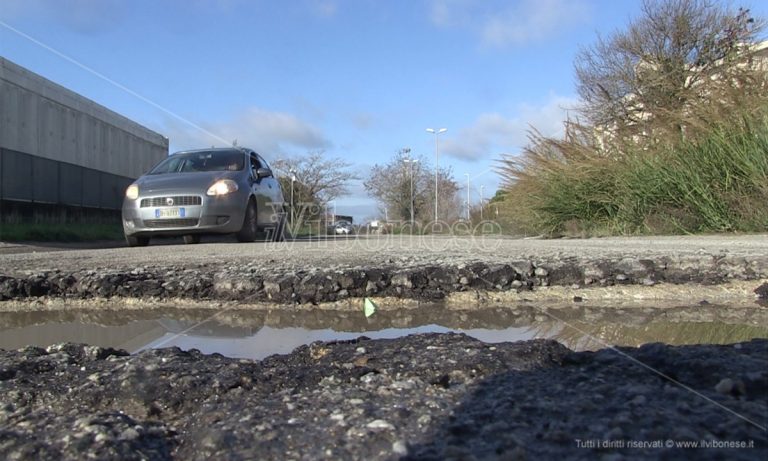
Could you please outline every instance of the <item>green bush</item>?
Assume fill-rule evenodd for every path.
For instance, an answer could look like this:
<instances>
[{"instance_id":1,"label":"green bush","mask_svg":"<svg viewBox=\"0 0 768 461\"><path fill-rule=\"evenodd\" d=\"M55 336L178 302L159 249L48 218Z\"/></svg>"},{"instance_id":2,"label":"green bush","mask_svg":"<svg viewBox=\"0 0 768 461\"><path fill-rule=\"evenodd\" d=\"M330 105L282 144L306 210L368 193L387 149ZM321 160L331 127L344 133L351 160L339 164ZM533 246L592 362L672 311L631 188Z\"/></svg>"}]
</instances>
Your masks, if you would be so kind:
<instances>
[{"instance_id":1,"label":"green bush","mask_svg":"<svg viewBox=\"0 0 768 461\"><path fill-rule=\"evenodd\" d=\"M610 156L595 151L590 155L584 155L584 145L572 146L567 141L558 143L559 157L538 158L530 153L522 173L518 171L512 181L508 196L516 198L512 211L521 217L521 225L531 232L583 234L688 233L713 232L758 232L768 230L768 118L760 117L727 125L713 126L707 135L695 140L682 140L675 145L659 145L652 148L635 146L624 148L621 155Z\"/></svg>"}]
</instances>

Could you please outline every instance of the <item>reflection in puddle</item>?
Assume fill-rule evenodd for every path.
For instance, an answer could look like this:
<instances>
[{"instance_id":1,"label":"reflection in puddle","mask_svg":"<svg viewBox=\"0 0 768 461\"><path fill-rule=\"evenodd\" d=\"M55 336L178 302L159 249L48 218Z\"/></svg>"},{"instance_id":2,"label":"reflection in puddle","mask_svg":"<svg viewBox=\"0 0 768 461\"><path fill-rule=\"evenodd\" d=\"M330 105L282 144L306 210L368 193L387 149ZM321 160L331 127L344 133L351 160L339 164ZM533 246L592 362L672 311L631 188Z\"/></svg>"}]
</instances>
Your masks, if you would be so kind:
<instances>
[{"instance_id":1,"label":"reflection in puddle","mask_svg":"<svg viewBox=\"0 0 768 461\"><path fill-rule=\"evenodd\" d=\"M217 352L227 356L260 359L269 355L290 353L295 347L317 341L354 339L362 335L372 338L396 338L410 334L430 332L462 332L486 342L518 341L539 338L556 339L574 350L595 350L609 345L636 346L650 342L662 342L670 344L730 343L768 336L768 309L719 306L714 305L671 308L607 308L584 306L551 307L526 305L474 311L454 310L438 305L415 309L379 312L371 318L365 318L361 312L285 310L271 311L170 309L166 310L105 310L50 312L5 313L0 316L0 349L14 349L29 345L43 346L68 341L125 349L132 352L142 349L177 346L183 349L195 348L207 353Z\"/></svg>"},{"instance_id":2,"label":"reflection in puddle","mask_svg":"<svg viewBox=\"0 0 768 461\"><path fill-rule=\"evenodd\" d=\"M264 326L252 335L238 338L234 337L204 336L186 334L179 336L175 334L168 333L158 340L148 344L142 349L173 346L177 346L184 350L195 348L207 353L217 352L230 357L240 357L258 359L274 354L288 354L297 347L317 341L346 340L361 337L360 333L337 331L331 329L309 330L302 328L275 328ZM427 325L419 327L406 329L388 329L367 333L367 337L377 339L402 337L411 334L434 332L449 332L454 330L436 325Z\"/></svg>"}]
</instances>

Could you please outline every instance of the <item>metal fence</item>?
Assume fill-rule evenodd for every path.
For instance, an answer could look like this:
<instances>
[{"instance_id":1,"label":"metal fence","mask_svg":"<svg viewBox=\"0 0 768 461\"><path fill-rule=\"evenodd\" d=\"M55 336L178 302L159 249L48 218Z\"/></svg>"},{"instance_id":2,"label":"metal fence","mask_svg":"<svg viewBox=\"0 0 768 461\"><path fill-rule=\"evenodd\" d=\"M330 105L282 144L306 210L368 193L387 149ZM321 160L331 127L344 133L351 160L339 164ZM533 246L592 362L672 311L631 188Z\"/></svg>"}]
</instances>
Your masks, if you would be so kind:
<instances>
[{"instance_id":1,"label":"metal fence","mask_svg":"<svg viewBox=\"0 0 768 461\"><path fill-rule=\"evenodd\" d=\"M121 208L125 189L132 183L134 179L72 164L44 158L6 149L0 149L0 201L10 201L27 202L51 205L65 205L71 207L96 208L106 210L117 210Z\"/></svg>"}]
</instances>

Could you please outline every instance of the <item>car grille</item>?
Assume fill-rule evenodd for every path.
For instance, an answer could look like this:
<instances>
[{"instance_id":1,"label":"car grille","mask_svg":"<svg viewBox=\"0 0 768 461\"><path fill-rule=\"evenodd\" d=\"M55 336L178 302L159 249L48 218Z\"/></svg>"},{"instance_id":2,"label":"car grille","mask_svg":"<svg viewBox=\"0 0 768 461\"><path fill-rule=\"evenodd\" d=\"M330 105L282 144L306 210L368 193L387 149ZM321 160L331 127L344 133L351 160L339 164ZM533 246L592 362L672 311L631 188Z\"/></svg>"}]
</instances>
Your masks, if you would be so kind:
<instances>
[{"instance_id":1,"label":"car grille","mask_svg":"<svg viewBox=\"0 0 768 461\"><path fill-rule=\"evenodd\" d=\"M180 206L201 205L203 199L199 196L173 196L169 197L158 197L142 199L140 205L142 208L147 207ZM169 205L167 202L168 198L173 200L173 204Z\"/></svg>"},{"instance_id":2,"label":"car grille","mask_svg":"<svg viewBox=\"0 0 768 461\"><path fill-rule=\"evenodd\" d=\"M145 227L150 228L164 228L187 227L192 227L197 225L199 220L196 218L183 218L179 219L164 219L144 220L143 222Z\"/></svg>"}]
</instances>

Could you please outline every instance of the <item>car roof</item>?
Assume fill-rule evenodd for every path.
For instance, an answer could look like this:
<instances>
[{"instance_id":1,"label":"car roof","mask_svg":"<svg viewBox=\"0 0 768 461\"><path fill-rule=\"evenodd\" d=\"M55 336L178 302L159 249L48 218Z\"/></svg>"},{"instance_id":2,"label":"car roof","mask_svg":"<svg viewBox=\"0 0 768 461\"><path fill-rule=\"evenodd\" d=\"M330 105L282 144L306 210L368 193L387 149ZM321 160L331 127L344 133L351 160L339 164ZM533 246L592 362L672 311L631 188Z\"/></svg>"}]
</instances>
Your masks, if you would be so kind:
<instances>
[{"instance_id":1,"label":"car roof","mask_svg":"<svg viewBox=\"0 0 768 461\"><path fill-rule=\"evenodd\" d=\"M205 152L218 153L237 152L241 152L246 154L257 153L251 149L243 147L235 147L215 148L213 147L211 148L195 149L179 151L170 155L185 154L200 153Z\"/></svg>"}]
</instances>

